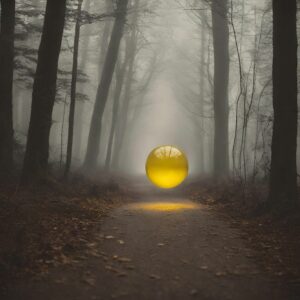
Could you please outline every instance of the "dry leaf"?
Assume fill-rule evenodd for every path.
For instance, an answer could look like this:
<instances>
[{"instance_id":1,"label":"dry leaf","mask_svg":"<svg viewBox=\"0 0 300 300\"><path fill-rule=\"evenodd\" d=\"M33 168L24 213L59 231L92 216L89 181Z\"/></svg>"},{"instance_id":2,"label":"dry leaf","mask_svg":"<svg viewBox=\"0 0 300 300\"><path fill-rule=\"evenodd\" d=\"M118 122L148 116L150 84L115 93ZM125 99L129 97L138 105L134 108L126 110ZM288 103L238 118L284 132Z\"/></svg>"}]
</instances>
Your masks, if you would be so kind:
<instances>
[{"instance_id":1,"label":"dry leaf","mask_svg":"<svg viewBox=\"0 0 300 300\"><path fill-rule=\"evenodd\" d=\"M151 274L148 276L152 279L156 279L157 280L161 279L161 277L155 274Z\"/></svg>"},{"instance_id":2,"label":"dry leaf","mask_svg":"<svg viewBox=\"0 0 300 300\"><path fill-rule=\"evenodd\" d=\"M124 257L120 257L117 259L118 261L123 263L124 262L129 262L133 261L129 258Z\"/></svg>"}]
</instances>

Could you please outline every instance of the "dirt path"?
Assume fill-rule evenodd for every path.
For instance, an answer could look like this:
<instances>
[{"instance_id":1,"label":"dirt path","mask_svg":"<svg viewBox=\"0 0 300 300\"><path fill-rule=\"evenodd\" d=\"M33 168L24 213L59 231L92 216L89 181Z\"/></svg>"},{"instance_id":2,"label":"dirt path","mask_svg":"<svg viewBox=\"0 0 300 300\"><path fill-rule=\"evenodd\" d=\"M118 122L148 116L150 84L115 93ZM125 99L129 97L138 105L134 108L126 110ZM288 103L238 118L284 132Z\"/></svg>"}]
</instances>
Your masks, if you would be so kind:
<instances>
[{"instance_id":1,"label":"dirt path","mask_svg":"<svg viewBox=\"0 0 300 300\"><path fill-rule=\"evenodd\" d=\"M6 291L6 295L3 299L41 300L138 299L222 299L254 300L267 299L296 299L296 297L288 294L288 290L278 282L270 279L260 271L255 262L255 253L246 247L239 231L231 226L229 222L207 207L195 204L185 199L170 197L163 197L153 196L140 202L127 205L117 209L106 219L96 240L91 246L91 255L75 263L55 269L45 278L35 281L29 280L16 285L12 290Z\"/></svg>"}]
</instances>

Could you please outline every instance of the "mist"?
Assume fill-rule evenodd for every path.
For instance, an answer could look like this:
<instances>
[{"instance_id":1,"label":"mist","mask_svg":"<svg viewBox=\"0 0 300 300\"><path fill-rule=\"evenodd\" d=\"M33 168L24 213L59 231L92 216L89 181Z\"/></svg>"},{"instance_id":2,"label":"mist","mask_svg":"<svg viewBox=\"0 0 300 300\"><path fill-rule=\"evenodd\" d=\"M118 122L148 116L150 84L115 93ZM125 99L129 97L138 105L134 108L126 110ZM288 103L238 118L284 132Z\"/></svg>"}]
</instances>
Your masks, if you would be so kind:
<instances>
[{"instance_id":1,"label":"mist","mask_svg":"<svg viewBox=\"0 0 300 300\"><path fill-rule=\"evenodd\" d=\"M94 299L234 299L272 299L277 300L300 299L299 277L300 219L299 177L300 156L299 99L299 1L291 0L71 0L0 0L0 228L0 298L4 300L23 299L67 300Z\"/></svg>"},{"instance_id":2,"label":"mist","mask_svg":"<svg viewBox=\"0 0 300 300\"><path fill-rule=\"evenodd\" d=\"M112 79L102 117L99 147L93 167L104 169L112 124L116 123L112 134L111 159L105 168L115 173L144 175L144 166L148 153L157 146L171 144L183 150L188 157L191 175L208 175L214 173L214 116L214 47L210 4L206 2L193 3L186 1L140 1L129 3L123 34L117 56L116 70L126 64L119 100L116 100L117 74ZM231 172L244 178L266 176L265 167L270 162L271 125L269 121L272 116L271 81L271 28L269 24L271 13L269 1L240 1L234 1L228 6L229 33L228 52L230 62L228 88L228 95L224 94L224 99L228 99L228 131L227 154L217 160L227 161ZM78 49L78 73L75 108L72 159L71 170L80 170L85 161L93 111L99 83L104 75L103 68L114 20L113 15L114 3L86 1L81 5L84 18L81 22ZM17 3L17 10L27 9L26 16L20 15L16 29L19 35L27 37L16 41L17 52L16 61L21 67L15 71L13 112L15 127L15 139L25 147L30 116L33 77L43 22L45 1L29 3ZM59 169L63 168L66 158L68 138L68 127L71 87L72 64L74 48L74 20L77 6L70 3L63 35L59 64L56 98L53 110L49 149L49 162ZM119 101L118 111L113 111L113 101ZM30 29L30 25L35 25L34 30ZM18 160L22 162L22 153Z\"/></svg>"}]
</instances>

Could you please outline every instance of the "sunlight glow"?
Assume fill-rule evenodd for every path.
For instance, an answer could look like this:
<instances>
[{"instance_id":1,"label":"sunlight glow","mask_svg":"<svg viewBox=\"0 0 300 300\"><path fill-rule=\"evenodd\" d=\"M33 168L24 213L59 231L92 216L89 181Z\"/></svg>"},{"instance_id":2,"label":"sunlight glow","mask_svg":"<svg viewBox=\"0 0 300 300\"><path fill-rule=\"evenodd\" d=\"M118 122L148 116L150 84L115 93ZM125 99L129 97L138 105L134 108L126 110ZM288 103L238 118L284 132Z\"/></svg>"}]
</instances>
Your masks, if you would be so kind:
<instances>
[{"instance_id":1,"label":"sunlight glow","mask_svg":"<svg viewBox=\"0 0 300 300\"><path fill-rule=\"evenodd\" d=\"M188 162L186 157L184 153L180 150L173 146L162 146L158 147L151 151L147 159L146 166L146 173L150 181L155 185L161 188L167 188L165 189L173 188L177 186L184 181L188 174Z\"/></svg>"},{"instance_id":2,"label":"sunlight glow","mask_svg":"<svg viewBox=\"0 0 300 300\"><path fill-rule=\"evenodd\" d=\"M130 207L132 209L148 211L168 212L169 211L180 211L185 210L198 209L199 205L196 204L191 202L152 202L148 203L143 203L131 204Z\"/></svg>"}]
</instances>

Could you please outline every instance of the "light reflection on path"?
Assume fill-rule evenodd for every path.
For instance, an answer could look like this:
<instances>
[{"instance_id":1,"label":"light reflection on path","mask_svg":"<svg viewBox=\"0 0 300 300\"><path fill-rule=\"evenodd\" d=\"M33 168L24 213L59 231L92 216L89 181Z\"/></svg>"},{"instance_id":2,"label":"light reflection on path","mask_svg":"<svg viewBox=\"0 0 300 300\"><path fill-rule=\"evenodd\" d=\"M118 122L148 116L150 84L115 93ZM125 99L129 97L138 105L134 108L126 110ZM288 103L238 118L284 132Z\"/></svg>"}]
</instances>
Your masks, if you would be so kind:
<instances>
[{"instance_id":1,"label":"light reflection on path","mask_svg":"<svg viewBox=\"0 0 300 300\"><path fill-rule=\"evenodd\" d=\"M139 203L129 204L126 208L126 209L133 210L152 211L157 212L179 212L185 210L191 210L200 209L201 205L191 202L182 201L182 202L178 201L174 202L170 201L156 201L158 202L153 202Z\"/></svg>"}]
</instances>

